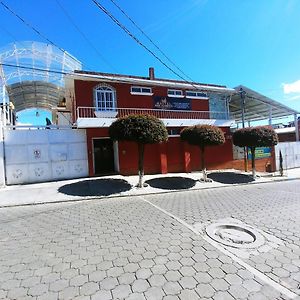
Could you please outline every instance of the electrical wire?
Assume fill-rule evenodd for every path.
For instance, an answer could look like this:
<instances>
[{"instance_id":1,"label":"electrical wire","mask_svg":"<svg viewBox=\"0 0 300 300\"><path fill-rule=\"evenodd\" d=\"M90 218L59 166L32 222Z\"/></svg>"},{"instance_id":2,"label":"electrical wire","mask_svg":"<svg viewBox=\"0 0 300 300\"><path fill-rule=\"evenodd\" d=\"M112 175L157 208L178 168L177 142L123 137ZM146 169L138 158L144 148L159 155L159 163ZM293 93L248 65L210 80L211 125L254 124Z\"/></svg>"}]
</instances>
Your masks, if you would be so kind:
<instances>
[{"instance_id":1,"label":"electrical wire","mask_svg":"<svg viewBox=\"0 0 300 300\"><path fill-rule=\"evenodd\" d=\"M56 0L57 5L59 6L62 11L69 20L70 22L80 34L83 38L88 44L97 54L100 58L102 60L111 68L115 71L116 71L115 67L112 66L109 62L99 51L87 37L84 33L74 21L71 17L69 13L67 11L58 0Z\"/></svg>"},{"instance_id":2,"label":"electrical wire","mask_svg":"<svg viewBox=\"0 0 300 300\"><path fill-rule=\"evenodd\" d=\"M195 87L192 83L188 81L182 76L177 72L175 71L159 57L150 49L143 43L131 32L115 17L102 5L97 1L95 0L90 0L102 11L117 25L128 35L137 43L142 47L170 71L174 74L180 78L184 81L194 86Z\"/></svg>"},{"instance_id":3,"label":"electrical wire","mask_svg":"<svg viewBox=\"0 0 300 300\"><path fill-rule=\"evenodd\" d=\"M33 26L29 23L23 18L15 12L2 1L0 1L0 4L8 11L17 18L24 24L31 29L38 35L44 39L52 45L59 49L60 50L64 53L65 53L73 59L73 57L65 50L57 45L52 41L49 39Z\"/></svg>"},{"instance_id":4,"label":"electrical wire","mask_svg":"<svg viewBox=\"0 0 300 300\"><path fill-rule=\"evenodd\" d=\"M0 63L0 66L3 66L15 68L26 69L36 71L46 72L50 73L66 75L68 74L72 74L72 73L60 71L51 70L33 67L24 66L11 64L4 63Z\"/></svg>"},{"instance_id":5,"label":"electrical wire","mask_svg":"<svg viewBox=\"0 0 300 300\"><path fill-rule=\"evenodd\" d=\"M171 60L163 51L153 40L148 34L146 34L144 30L127 14L114 0L110 0L122 13L125 17L127 17L130 21L150 42L170 63L180 72L187 78L192 81L195 81L190 77L180 68L176 65L176 63Z\"/></svg>"},{"instance_id":6,"label":"electrical wire","mask_svg":"<svg viewBox=\"0 0 300 300\"><path fill-rule=\"evenodd\" d=\"M68 75L79 76L85 78L85 77L89 78L91 77L87 75L89 74L76 73L72 72L67 72L44 69L42 68L32 67L21 65L10 64L4 63L0 63L0 66L4 66L7 67L24 69L37 71L44 72L52 73L57 74ZM189 84L192 86L198 89L200 88L195 85L195 84L199 85L210 86L212 85L197 83L193 83L185 81L183 82ZM116 82L120 82L122 80L117 76L114 75L116 74L109 74L109 75L115 78L109 80ZM204 90L205 90L205 88L201 88Z\"/></svg>"}]
</instances>

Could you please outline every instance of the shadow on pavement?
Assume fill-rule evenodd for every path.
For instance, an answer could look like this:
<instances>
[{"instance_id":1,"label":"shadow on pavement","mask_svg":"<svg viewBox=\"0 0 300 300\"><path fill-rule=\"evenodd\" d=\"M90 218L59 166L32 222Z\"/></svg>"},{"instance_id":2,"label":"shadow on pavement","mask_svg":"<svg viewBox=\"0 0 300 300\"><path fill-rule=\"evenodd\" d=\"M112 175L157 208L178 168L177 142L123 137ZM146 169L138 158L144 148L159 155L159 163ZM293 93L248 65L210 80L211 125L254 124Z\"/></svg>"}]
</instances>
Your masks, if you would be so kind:
<instances>
[{"instance_id":1,"label":"shadow on pavement","mask_svg":"<svg viewBox=\"0 0 300 300\"><path fill-rule=\"evenodd\" d=\"M122 179L98 179L94 180L89 180L79 181L75 183L65 185L60 187L58 191L65 194L75 196L107 196L130 190L132 186L126 181Z\"/></svg>"},{"instance_id":2,"label":"shadow on pavement","mask_svg":"<svg viewBox=\"0 0 300 300\"><path fill-rule=\"evenodd\" d=\"M212 173L208 174L208 178L209 178L216 182L227 184L231 184L248 183L254 181L254 179L250 175L234 173L235 172L215 172L217 173Z\"/></svg>"},{"instance_id":3,"label":"shadow on pavement","mask_svg":"<svg viewBox=\"0 0 300 300\"><path fill-rule=\"evenodd\" d=\"M172 190L176 190L187 189L191 188L195 185L197 181L189 178L181 177L165 177L163 178L156 178L148 180L145 182L148 184L152 187L161 189Z\"/></svg>"}]
</instances>

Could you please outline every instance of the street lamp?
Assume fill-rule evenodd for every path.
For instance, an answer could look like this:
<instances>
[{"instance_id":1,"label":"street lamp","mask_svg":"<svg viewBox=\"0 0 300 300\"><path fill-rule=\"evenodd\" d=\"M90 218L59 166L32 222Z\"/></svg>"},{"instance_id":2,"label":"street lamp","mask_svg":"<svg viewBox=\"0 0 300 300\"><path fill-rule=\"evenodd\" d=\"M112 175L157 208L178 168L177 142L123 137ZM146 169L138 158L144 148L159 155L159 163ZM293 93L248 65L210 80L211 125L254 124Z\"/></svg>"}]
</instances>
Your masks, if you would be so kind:
<instances>
[{"instance_id":1,"label":"street lamp","mask_svg":"<svg viewBox=\"0 0 300 300\"><path fill-rule=\"evenodd\" d=\"M246 92L242 87L239 90L239 94L241 99L241 103L242 121L242 128L245 128L245 104ZM244 147L244 166L245 172L248 172L248 154L247 147Z\"/></svg>"}]
</instances>

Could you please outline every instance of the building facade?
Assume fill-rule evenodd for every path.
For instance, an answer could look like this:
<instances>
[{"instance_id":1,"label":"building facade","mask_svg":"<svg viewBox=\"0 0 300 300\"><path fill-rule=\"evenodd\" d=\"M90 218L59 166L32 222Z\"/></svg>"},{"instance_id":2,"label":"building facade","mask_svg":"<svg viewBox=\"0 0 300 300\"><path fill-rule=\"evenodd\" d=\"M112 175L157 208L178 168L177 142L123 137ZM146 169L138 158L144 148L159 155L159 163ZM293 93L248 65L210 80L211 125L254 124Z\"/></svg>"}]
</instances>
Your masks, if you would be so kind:
<instances>
[{"instance_id":1,"label":"building facade","mask_svg":"<svg viewBox=\"0 0 300 300\"><path fill-rule=\"evenodd\" d=\"M147 145L145 149L145 173L187 172L200 169L200 152L198 147L188 145L180 140L180 130L187 126L199 124L209 124L218 126L224 131L226 139L225 144L217 147L208 147L206 154L206 160L208 168L226 168L227 163L233 161L233 155L230 128L234 121L230 119L228 105L231 96L234 90L220 85L213 85L155 78L154 69L149 68L149 77L143 77L81 71L66 77L66 98L67 106L72 112L73 120L77 127L86 129L89 173L90 176L115 173L119 173L125 175L136 174L137 166L137 146L131 142L114 142L109 138L108 129L112 122L118 117L130 114L151 114L161 119L167 127L169 135L169 141L161 144Z\"/></svg>"}]
</instances>

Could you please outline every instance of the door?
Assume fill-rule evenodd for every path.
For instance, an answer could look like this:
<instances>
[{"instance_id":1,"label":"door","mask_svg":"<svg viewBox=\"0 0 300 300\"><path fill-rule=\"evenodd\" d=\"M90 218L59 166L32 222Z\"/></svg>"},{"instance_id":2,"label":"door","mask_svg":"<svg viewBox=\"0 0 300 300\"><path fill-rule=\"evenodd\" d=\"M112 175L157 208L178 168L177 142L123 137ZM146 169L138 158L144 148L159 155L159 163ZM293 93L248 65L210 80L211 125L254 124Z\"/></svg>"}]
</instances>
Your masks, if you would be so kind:
<instances>
[{"instance_id":1,"label":"door","mask_svg":"<svg viewBox=\"0 0 300 300\"><path fill-rule=\"evenodd\" d=\"M107 174L114 173L114 160L113 141L110 139L93 139L94 159L94 169L95 175L100 174Z\"/></svg>"}]
</instances>

